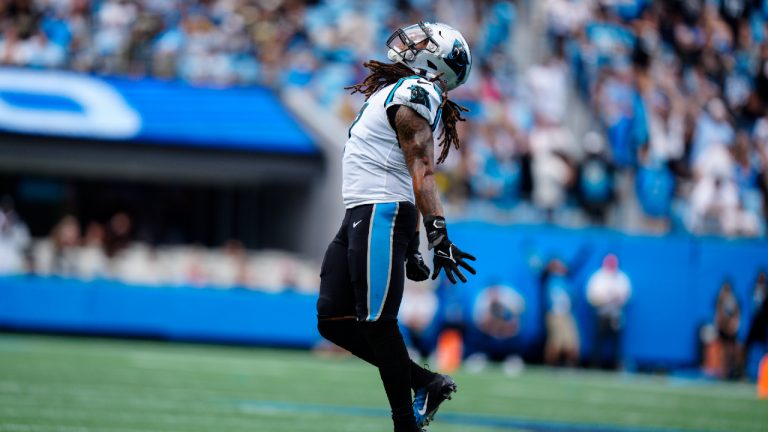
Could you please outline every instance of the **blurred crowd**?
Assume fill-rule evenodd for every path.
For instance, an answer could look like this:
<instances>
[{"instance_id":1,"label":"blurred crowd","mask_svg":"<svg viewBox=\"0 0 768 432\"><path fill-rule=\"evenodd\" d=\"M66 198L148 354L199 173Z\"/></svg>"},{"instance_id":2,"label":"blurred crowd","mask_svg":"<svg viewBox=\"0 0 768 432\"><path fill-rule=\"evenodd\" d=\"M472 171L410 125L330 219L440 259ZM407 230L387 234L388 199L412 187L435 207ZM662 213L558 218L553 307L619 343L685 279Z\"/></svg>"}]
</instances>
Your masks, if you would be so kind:
<instances>
[{"instance_id":1,"label":"blurred crowd","mask_svg":"<svg viewBox=\"0 0 768 432\"><path fill-rule=\"evenodd\" d=\"M32 240L25 224L15 211L11 200L5 197L0 208L0 276L27 274L41 276L53 276L86 280L109 280L132 284L152 286L186 286L224 288L241 288L272 292L291 290L302 292L315 292L319 285L316 264L302 260L287 252L273 251L248 251L237 240L230 240L221 247L210 249L195 245L155 246L135 239L132 218L125 212L117 212L104 224L94 221L84 224L72 215L66 215L53 227L48 237Z\"/></svg>"},{"instance_id":2,"label":"blurred crowd","mask_svg":"<svg viewBox=\"0 0 768 432\"><path fill-rule=\"evenodd\" d=\"M657 2L638 0L626 2L586 2L550 1L547 13L548 30L552 41L567 39L563 59L578 90L593 112L605 136L604 152L615 170L631 173L638 202L645 217L663 223L675 223L693 233L755 236L764 233L768 173L768 39L768 3L759 1L679 1ZM576 186L583 191L595 186L586 175Z\"/></svg>"},{"instance_id":3,"label":"blurred crowd","mask_svg":"<svg viewBox=\"0 0 768 432\"><path fill-rule=\"evenodd\" d=\"M385 58L384 40L394 28L423 19L449 23L462 31L472 47L474 66L469 83L448 95L472 109L460 130L463 147L441 167L440 184L456 212L521 221L548 221L574 225L605 224L620 228L737 236L759 236L765 234L768 173L768 2L759 0L573 0L519 1L403 0L394 1L302 0L10 0L0 3L0 64L186 80L207 85L260 84L278 89L301 87L323 108L350 122L363 102L343 89L365 77L362 61ZM531 40L520 43L520 27Z\"/></svg>"},{"instance_id":4,"label":"blurred crowd","mask_svg":"<svg viewBox=\"0 0 768 432\"><path fill-rule=\"evenodd\" d=\"M469 99L479 101L479 110L465 128L466 156L447 173L448 187L462 190L457 196L494 203L496 208L512 209L511 215L527 215L519 210L527 208L530 220L546 220L569 224L606 224L624 229L662 232L685 231L703 235L760 236L765 233L768 175L768 3L745 1L628 1L552 0L541 3L535 16L546 34L546 54L523 70L504 70L520 53L508 51L515 44L509 40L498 47L499 61L492 52L481 54L475 64L474 82L468 85ZM573 120L583 116L588 113L581 132Z\"/></svg>"}]
</instances>

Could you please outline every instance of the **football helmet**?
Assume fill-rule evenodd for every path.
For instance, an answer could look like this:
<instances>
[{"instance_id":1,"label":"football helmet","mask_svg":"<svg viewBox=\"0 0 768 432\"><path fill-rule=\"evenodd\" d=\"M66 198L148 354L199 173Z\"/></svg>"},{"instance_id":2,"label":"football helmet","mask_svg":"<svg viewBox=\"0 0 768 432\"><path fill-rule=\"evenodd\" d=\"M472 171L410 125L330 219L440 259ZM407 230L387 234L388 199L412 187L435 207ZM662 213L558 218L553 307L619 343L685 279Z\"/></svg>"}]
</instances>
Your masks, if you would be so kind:
<instances>
[{"instance_id":1,"label":"football helmet","mask_svg":"<svg viewBox=\"0 0 768 432\"><path fill-rule=\"evenodd\" d=\"M419 75L428 78L433 78L439 75L446 85L448 90L452 90L466 82L471 69L471 55L469 47L465 39L459 31L443 23L430 23L421 21L416 24L396 30L387 40L388 56L390 61L402 63Z\"/></svg>"}]
</instances>

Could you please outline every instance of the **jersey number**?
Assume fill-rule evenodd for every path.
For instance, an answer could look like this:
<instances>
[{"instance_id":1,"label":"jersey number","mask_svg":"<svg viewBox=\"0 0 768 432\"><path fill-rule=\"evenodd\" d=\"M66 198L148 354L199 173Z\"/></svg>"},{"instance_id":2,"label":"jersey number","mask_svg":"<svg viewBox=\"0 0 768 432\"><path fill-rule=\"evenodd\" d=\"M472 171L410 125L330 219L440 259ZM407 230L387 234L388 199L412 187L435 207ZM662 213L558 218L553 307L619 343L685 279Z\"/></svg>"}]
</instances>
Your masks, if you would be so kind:
<instances>
[{"instance_id":1,"label":"jersey number","mask_svg":"<svg viewBox=\"0 0 768 432\"><path fill-rule=\"evenodd\" d=\"M349 130L348 131L348 138L351 137L351 130L360 119L361 118L363 113L369 104L369 102L365 102L362 106L356 117L350 126Z\"/></svg>"}]
</instances>

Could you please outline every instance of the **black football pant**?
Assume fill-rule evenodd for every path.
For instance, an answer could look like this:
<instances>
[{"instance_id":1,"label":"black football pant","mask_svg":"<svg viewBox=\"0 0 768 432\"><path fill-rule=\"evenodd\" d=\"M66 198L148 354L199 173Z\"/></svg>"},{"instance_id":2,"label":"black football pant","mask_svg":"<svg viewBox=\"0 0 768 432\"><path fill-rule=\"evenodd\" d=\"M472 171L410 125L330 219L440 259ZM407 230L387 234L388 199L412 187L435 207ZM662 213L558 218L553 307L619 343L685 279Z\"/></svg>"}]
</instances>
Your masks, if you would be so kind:
<instances>
[{"instance_id":1,"label":"black football pant","mask_svg":"<svg viewBox=\"0 0 768 432\"><path fill-rule=\"evenodd\" d=\"M390 405L396 432L417 430L413 413L411 390L426 386L434 375L411 361L397 323L397 314L403 294L405 253L409 242L416 228L417 214L415 206L407 202L395 202L363 205L347 210L341 228L327 249L321 269L321 281L318 305L318 329L324 337L378 368Z\"/></svg>"}]
</instances>

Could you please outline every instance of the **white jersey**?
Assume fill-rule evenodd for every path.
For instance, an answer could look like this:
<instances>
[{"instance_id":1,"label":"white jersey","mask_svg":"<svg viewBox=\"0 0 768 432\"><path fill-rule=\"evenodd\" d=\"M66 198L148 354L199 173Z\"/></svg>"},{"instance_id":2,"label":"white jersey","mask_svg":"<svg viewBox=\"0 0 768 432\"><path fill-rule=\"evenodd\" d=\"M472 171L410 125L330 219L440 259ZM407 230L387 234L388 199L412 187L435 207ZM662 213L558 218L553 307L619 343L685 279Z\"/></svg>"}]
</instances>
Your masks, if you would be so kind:
<instances>
[{"instance_id":1,"label":"white jersey","mask_svg":"<svg viewBox=\"0 0 768 432\"><path fill-rule=\"evenodd\" d=\"M381 89L370 97L362 107L357 117L350 127L348 139L345 146L343 160L343 178L342 193L345 207L350 208L365 204L405 201L415 203L411 176L408 169L404 155L387 115L387 108L394 105L404 105L413 109L426 119L434 132L440 122L442 96L437 85L417 76L413 76L401 79L397 82Z\"/></svg>"}]
</instances>

